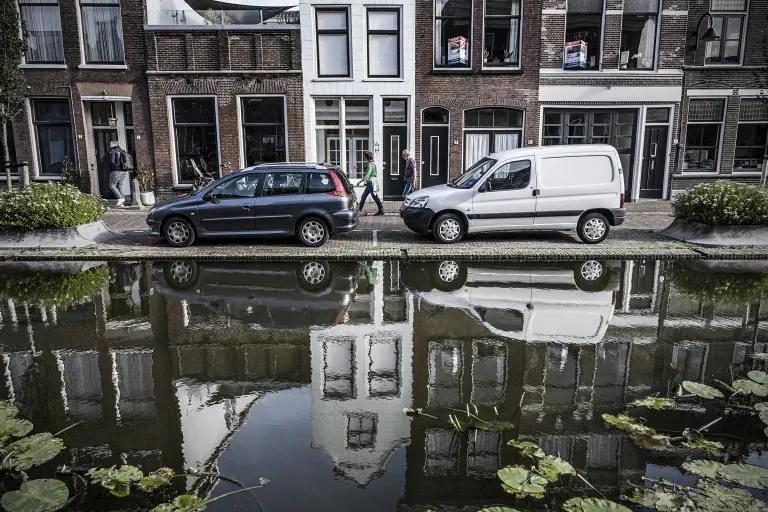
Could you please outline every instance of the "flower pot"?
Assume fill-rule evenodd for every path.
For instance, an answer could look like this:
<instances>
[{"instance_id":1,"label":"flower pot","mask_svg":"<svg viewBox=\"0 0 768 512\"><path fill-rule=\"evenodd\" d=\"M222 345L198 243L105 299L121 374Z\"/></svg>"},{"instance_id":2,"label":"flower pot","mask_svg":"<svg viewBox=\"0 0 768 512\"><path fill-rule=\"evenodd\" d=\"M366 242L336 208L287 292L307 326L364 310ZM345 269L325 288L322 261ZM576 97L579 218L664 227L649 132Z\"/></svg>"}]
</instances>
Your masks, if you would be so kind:
<instances>
[{"instance_id":1,"label":"flower pot","mask_svg":"<svg viewBox=\"0 0 768 512\"><path fill-rule=\"evenodd\" d=\"M140 199L142 204L146 206L151 206L155 204L155 196L153 191L148 191L150 192L140 192Z\"/></svg>"}]
</instances>

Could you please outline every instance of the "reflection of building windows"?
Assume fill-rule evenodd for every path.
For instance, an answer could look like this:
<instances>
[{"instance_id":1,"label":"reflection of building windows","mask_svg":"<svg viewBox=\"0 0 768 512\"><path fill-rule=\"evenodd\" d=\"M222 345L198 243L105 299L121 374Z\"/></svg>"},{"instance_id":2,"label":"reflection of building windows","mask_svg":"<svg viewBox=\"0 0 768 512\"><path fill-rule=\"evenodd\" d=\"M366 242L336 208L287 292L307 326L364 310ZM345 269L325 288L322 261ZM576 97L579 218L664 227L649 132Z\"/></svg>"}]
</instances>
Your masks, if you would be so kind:
<instances>
[{"instance_id":1,"label":"reflection of building windows","mask_svg":"<svg viewBox=\"0 0 768 512\"><path fill-rule=\"evenodd\" d=\"M428 406L453 405L460 403L462 399L461 392L461 383L463 367L463 358L461 342L457 341L444 340L439 342L435 341L429 343L428 374Z\"/></svg>"},{"instance_id":2,"label":"reflection of building windows","mask_svg":"<svg viewBox=\"0 0 768 512\"><path fill-rule=\"evenodd\" d=\"M370 338L368 380L371 397L390 397L399 396L400 392L400 339L395 333L380 333Z\"/></svg>"},{"instance_id":3,"label":"reflection of building windows","mask_svg":"<svg viewBox=\"0 0 768 512\"><path fill-rule=\"evenodd\" d=\"M705 64L725 64L736 65L740 63L741 47L742 36L747 7L747 0L711 0L710 9L712 16L712 26L720 37L720 40L706 43Z\"/></svg>"},{"instance_id":4,"label":"reflection of building windows","mask_svg":"<svg viewBox=\"0 0 768 512\"><path fill-rule=\"evenodd\" d=\"M368 77L387 77L391 78L400 76L400 9L393 9L369 8L367 12L368 50Z\"/></svg>"},{"instance_id":5,"label":"reflection of building windows","mask_svg":"<svg viewBox=\"0 0 768 512\"><path fill-rule=\"evenodd\" d=\"M685 380L697 382L703 380L709 351L709 345L705 343L689 342L682 342L674 345L670 365L674 373L674 378L670 385L675 386L679 385Z\"/></svg>"},{"instance_id":6,"label":"reflection of building windows","mask_svg":"<svg viewBox=\"0 0 768 512\"><path fill-rule=\"evenodd\" d=\"M686 134L686 148L683 169L699 171L713 171L717 169L720 143L720 136L725 104L725 99L702 99L700 100L690 100L689 105L688 120Z\"/></svg>"},{"instance_id":7,"label":"reflection of building windows","mask_svg":"<svg viewBox=\"0 0 768 512\"><path fill-rule=\"evenodd\" d=\"M434 68L441 68L449 67L454 68L469 68L471 64L471 0L435 0L434 5Z\"/></svg>"},{"instance_id":8,"label":"reflection of building windows","mask_svg":"<svg viewBox=\"0 0 768 512\"><path fill-rule=\"evenodd\" d=\"M85 51L85 61L90 64L124 64L124 58L122 22L120 4L118 0L80 0L80 9L82 20L83 44Z\"/></svg>"},{"instance_id":9,"label":"reflection of building windows","mask_svg":"<svg viewBox=\"0 0 768 512\"><path fill-rule=\"evenodd\" d=\"M375 447L377 428L377 416L374 414L355 413L346 415L346 444L347 448L355 450L362 449L374 449Z\"/></svg>"},{"instance_id":10,"label":"reflection of building windows","mask_svg":"<svg viewBox=\"0 0 768 512\"><path fill-rule=\"evenodd\" d=\"M475 436L470 436L468 441L467 454L467 475L476 478L486 479L495 477L496 473L501 466L500 461L500 453L502 437L500 432L495 432L478 430Z\"/></svg>"},{"instance_id":11,"label":"reflection of building windows","mask_svg":"<svg viewBox=\"0 0 768 512\"><path fill-rule=\"evenodd\" d=\"M620 69L653 69L656 43L657 23L659 4L659 0L627 0L624 4L622 26L620 64Z\"/></svg>"},{"instance_id":12,"label":"reflection of building windows","mask_svg":"<svg viewBox=\"0 0 768 512\"><path fill-rule=\"evenodd\" d=\"M119 396L118 409L120 416L123 420L132 419L148 419L156 417L154 398L153 357L152 351L146 350L119 350L111 352L118 381L118 388Z\"/></svg>"},{"instance_id":13,"label":"reflection of building windows","mask_svg":"<svg viewBox=\"0 0 768 512\"><path fill-rule=\"evenodd\" d=\"M271 97L250 97L242 98L242 116L245 164L247 166L268 162L283 162L287 160L286 145L286 127L284 115L284 98L276 95Z\"/></svg>"},{"instance_id":14,"label":"reflection of building windows","mask_svg":"<svg viewBox=\"0 0 768 512\"><path fill-rule=\"evenodd\" d=\"M520 147L520 143L522 136L523 112L515 109L497 108L468 109L464 114L464 136L465 150L464 167L468 168L473 164L492 153Z\"/></svg>"},{"instance_id":15,"label":"reflection of building windows","mask_svg":"<svg viewBox=\"0 0 768 512\"><path fill-rule=\"evenodd\" d=\"M67 99L31 99L32 117L38 149L38 170L40 175L60 175L65 157L74 162L74 154L69 105Z\"/></svg>"},{"instance_id":16,"label":"reflection of building windows","mask_svg":"<svg viewBox=\"0 0 768 512\"><path fill-rule=\"evenodd\" d=\"M603 0L569 0L568 5L565 35L564 69L579 69L598 70L600 66L601 44L603 13Z\"/></svg>"},{"instance_id":17,"label":"reflection of building windows","mask_svg":"<svg viewBox=\"0 0 768 512\"><path fill-rule=\"evenodd\" d=\"M346 8L317 8L316 13L316 40L318 77L349 77L349 43L348 14Z\"/></svg>"},{"instance_id":18,"label":"reflection of building windows","mask_svg":"<svg viewBox=\"0 0 768 512\"><path fill-rule=\"evenodd\" d=\"M621 452L619 444L620 441L618 436L606 435L598 435L592 434L587 439L586 462L586 467L593 471L599 469L613 469L619 467L618 454Z\"/></svg>"},{"instance_id":19,"label":"reflection of building windows","mask_svg":"<svg viewBox=\"0 0 768 512\"><path fill-rule=\"evenodd\" d=\"M458 475L459 471L459 450L460 440L453 429L432 429L427 429L425 433L425 455L424 472L425 476L439 476Z\"/></svg>"},{"instance_id":20,"label":"reflection of building windows","mask_svg":"<svg viewBox=\"0 0 768 512\"><path fill-rule=\"evenodd\" d=\"M484 66L519 66L519 44L521 29L520 23L521 11L521 0L485 0L484 27L483 39L484 43L483 62Z\"/></svg>"},{"instance_id":21,"label":"reflection of building windows","mask_svg":"<svg viewBox=\"0 0 768 512\"><path fill-rule=\"evenodd\" d=\"M472 403L494 405L503 402L506 371L506 344L489 341L478 341L473 344L472 379Z\"/></svg>"},{"instance_id":22,"label":"reflection of building windows","mask_svg":"<svg viewBox=\"0 0 768 512\"><path fill-rule=\"evenodd\" d=\"M575 400L578 383L579 348L570 348L566 345L548 344L546 350L544 392L545 405L557 408L564 408L572 406Z\"/></svg>"},{"instance_id":23,"label":"reflection of building windows","mask_svg":"<svg viewBox=\"0 0 768 512\"><path fill-rule=\"evenodd\" d=\"M766 153L766 145L768 137L768 103L758 99L742 99L740 105L739 125L737 134L734 167L734 171L745 171L760 172L763 158Z\"/></svg>"},{"instance_id":24,"label":"reflection of building windows","mask_svg":"<svg viewBox=\"0 0 768 512\"><path fill-rule=\"evenodd\" d=\"M101 418L103 413L102 405L102 385L99 364L98 351L56 351L57 362L60 362L63 374L64 393L69 417L74 419L87 420L93 420Z\"/></svg>"},{"instance_id":25,"label":"reflection of building windows","mask_svg":"<svg viewBox=\"0 0 768 512\"><path fill-rule=\"evenodd\" d=\"M64 57L59 4L57 0L19 0L19 9L22 22L27 33L27 47L25 55L25 64L47 64L64 63Z\"/></svg>"},{"instance_id":26,"label":"reflection of building windows","mask_svg":"<svg viewBox=\"0 0 768 512\"><path fill-rule=\"evenodd\" d=\"M348 337L326 338L322 339L323 355L323 399L343 400L355 398L355 336L346 336Z\"/></svg>"},{"instance_id":27,"label":"reflection of building windows","mask_svg":"<svg viewBox=\"0 0 768 512\"><path fill-rule=\"evenodd\" d=\"M216 118L216 100L212 97L177 97L172 99L173 131L176 155L177 179L179 184L192 184L197 172L211 174L218 177L219 160L217 127Z\"/></svg>"},{"instance_id":28,"label":"reflection of building windows","mask_svg":"<svg viewBox=\"0 0 768 512\"><path fill-rule=\"evenodd\" d=\"M610 344L602 344L596 348L596 355L592 399L592 403L614 406L620 406L624 403L625 395L624 390L628 372L629 345L625 343L614 343Z\"/></svg>"}]
</instances>

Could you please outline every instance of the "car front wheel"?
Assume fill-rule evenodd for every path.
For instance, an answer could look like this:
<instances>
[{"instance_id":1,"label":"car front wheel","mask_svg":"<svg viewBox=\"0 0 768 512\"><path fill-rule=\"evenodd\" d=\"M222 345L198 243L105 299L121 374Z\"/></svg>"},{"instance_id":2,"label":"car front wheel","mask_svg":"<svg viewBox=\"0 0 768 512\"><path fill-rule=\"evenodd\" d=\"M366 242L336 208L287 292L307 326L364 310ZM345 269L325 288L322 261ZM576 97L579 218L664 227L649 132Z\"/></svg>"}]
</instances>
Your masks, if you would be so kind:
<instances>
[{"instance_id":1,"label":"car front wheel","mask_svg":"<svg viewBox=\"0 0 768 512\"><path fill-rule=\"evenodd\" d=\"M298 239L305 245L311 247L316 247L321 246L326 243L329 238L329 230L325 222L318 218L314 217L308 217L301 221L298 228Z\"/></svg>"},{"instance_id":2,"label":"car front wheel","mask_svg":"<svg viewBox=\"0 0 768 512\"><path fill-rule=\"evenodd\" d=\"M194 227L188 220L181 217L173 217L166 221L164 225L163 234L164 238L169 245L176 247L186 247L192 245L196 238Z\"/></svg>"},{"instance_id":3,"label":"car front wheel","mask_svg":"<svg viewBox=\"0 0 768 512\"><path fill-rule=\"evenodd\" d=\"M458 242L464 237L464 227L462 221L457 214L447 213L438 217L433 224L433 236L436 241L447 244Z\"/></svg>"}]
</instances>

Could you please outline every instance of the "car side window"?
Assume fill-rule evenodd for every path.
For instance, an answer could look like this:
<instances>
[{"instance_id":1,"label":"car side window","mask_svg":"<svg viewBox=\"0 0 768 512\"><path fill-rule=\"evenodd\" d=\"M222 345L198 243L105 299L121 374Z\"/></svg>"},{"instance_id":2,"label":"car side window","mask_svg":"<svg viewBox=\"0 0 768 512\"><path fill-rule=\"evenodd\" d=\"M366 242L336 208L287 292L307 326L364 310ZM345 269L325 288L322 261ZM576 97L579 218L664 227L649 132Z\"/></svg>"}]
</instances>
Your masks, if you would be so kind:
<instances>
[{"instance_id":1,"label":"car side window","mask_svg":"<svg viewBox=\"0 0 768 512\"><path fill-rule=\"evenodd\" d=\"M213 188L210 194L219 200L254 198L258 186L260 174L250 173L227 181Z\"/></svg>"},{"instance_id":2,"label":"car side window","mask_svg":"<svg viewBox=\"0 0 768 512\"><path fill-rule=\"evenodd\" d=\"M525 188L530 184L531 172L531 162L527 160L515 161L504 164L494 171L492 175L487 180L485 186L488 191L518 190Z\"/></svg>"},{"instance_id":3,"label":"car side window","mask_svg":"<svg viewBox=\"0 0 768 512\"><path fill-rule=\"evenodd\" d=\"M314 172L309 174L309 178L307 186L307 194L331 192L335 190L335 185L328 173L322 172Z\"/></svg>"},{"instance_id":4,"label":"car side window","mask_svg":"<svg viewBox=\"0 0 768 512\"><path fill-rule=\"evenodd\" d=\"M305 173L277 172L270 172L265 174L264 179L264 184L262 190L262 196L272 196L296 194L302 193L304 185Z\"/></svg>"}]
</instances>

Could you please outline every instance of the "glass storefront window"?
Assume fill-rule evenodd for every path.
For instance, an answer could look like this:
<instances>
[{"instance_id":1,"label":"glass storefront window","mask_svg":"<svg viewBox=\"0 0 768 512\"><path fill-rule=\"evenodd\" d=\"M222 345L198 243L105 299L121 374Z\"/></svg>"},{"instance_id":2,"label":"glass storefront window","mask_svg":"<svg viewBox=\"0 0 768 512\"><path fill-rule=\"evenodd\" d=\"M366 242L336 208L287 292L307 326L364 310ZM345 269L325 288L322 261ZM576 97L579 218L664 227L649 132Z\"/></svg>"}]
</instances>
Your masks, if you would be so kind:
<instances>
[{"instance_id":1,"label":"glass storefront window","mask_svg":"<svg viewBox=\"0 0 768 512\"><path fill-rule=\"evenodd\" d=\"M63 161L68 157L70 161L74 161L74 152L69 105L67 99L33 99L32 104L33 123L38 146L39 170L40 175L61 175Z\"/></svg>"},{"instance_id":2,"label":"glass storefront window","mask_svg":"<svg viewBox=\"0 0 768 512\"><path fill-rule=\"evenodd\" d=\"M202 97L182 98L172 98L173 120L173 126L176 154L177 177L180 184L192 184L197 171L219 176L218 136L216 121L216 114L215 97Z\"/></svg>"},{"instance_id":3,"label":"glass storefront window","mask_svg":"<svg viewBox=\"0 0 768 512\"><path fill-rule=\"evenodd\" d=\"M242 98L242 115L245 162L247 166L268 162L280 162L287 161L286 144L286 128L284 114L284 97L252 97Z\"/></svg>"}]
</instances>

